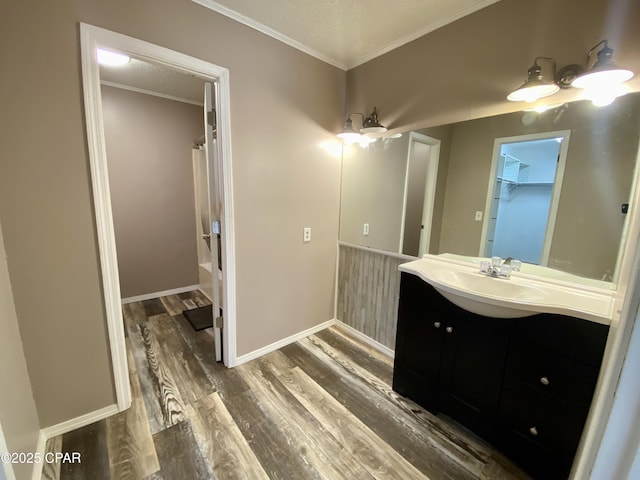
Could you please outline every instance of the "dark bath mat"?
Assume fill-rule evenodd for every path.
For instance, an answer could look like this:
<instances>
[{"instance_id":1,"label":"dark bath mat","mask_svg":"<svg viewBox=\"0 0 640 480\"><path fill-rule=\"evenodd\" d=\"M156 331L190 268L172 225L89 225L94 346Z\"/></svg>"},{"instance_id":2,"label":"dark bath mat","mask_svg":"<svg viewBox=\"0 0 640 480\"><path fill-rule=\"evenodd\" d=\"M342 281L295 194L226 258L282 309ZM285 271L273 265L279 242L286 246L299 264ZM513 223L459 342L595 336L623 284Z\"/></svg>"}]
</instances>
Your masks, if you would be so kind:
<instances>
[{"instance_id":1,"label":"dark bath mat","mask_svg":"<svg viewBox=\"0 0 640 480\"><path fill-rule=\"evenodd\" d=\"M194 330L199 331L213 326L213 321L212 308L211 304L206 306L200 307L194 309L186 310L182 312L194 329Z\"/></svg>"}]
</instances>

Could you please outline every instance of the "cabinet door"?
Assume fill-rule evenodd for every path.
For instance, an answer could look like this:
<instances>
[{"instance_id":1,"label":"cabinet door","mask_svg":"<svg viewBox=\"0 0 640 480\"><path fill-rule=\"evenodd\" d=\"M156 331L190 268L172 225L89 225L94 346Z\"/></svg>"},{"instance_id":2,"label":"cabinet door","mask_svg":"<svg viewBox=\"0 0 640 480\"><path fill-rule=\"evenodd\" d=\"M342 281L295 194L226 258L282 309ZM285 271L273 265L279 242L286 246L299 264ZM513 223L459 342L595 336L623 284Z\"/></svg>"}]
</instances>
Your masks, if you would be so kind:
<instances>
[{"instance_id":1,"label":"cabinet door","mask_svg":"<svg viewBox=\"0 0 640 480\"><path fill-rule=\"evenodd\" d=\"M395 359L393 389L399 393L414 400L421 405L435 412L439 409L437 402L437 384L439 374L444 326L444 315L430 306L431 294L425 283L421 280L409 275L403 275L401 284Z\"/></svg>"},{"instance_id":2,"label":"cabinet door","mask_svg":"<svg viewBox=\"0 0 640 480\"><path fill-rule=\"evenodd\" d=\"M440 401L443 411L466 426L490 439L493 431L501 392L508 346L508 338L506 334L482 326L482 317L475 316L476 320L472 321L460 316L449 318L445 328L440 386Z\"/></svg>"}]
</instances>

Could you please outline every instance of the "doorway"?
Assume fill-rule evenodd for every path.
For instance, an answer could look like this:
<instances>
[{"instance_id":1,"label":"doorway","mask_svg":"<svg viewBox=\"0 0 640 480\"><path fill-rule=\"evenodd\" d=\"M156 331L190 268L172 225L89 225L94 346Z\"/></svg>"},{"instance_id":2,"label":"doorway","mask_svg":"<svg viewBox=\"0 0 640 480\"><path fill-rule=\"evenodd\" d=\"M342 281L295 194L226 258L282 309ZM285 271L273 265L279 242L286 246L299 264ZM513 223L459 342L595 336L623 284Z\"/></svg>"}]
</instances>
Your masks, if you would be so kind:
<instances>
[{"instance_id":1,"label":"doorway","mask_svg":"<svg viewBox=\"0 0 640 480\"><path fill-rule=\"evenodd\" d=\"M490 257L496 256L504 258L511 257L528 263L547 266L552 242L556 215L560 196L570 132L562 131L539 134L500 138L495 140L491 172L487 198L487 205L481 245L481 256Z\"/></svg>"},{"instance_id":2,"label":"doorway","mask_svg":"<svg viewBox=\"0 0 640 480\"><path fill-rule=\"evenodd\" d=\"M97 48L113 49L144 61L165 66L200 78L215 85L215 95L217 135L216 152L220 161L218 171L219 196L221 201L219 218L222 261L225 277L223 292L225 308L225 321L222 338L223 361L225 366L231 367L236 365L235 318L235 266L232 175L230 152L230 113L229 74L228 70L196 58L136 39L87 24L80 24L85 112L97 231L102 272L105 307L118 407L122 411L131 405L131 397L121 305L121 300L107 167L100 88L100 75L96 56Z\"/></svg>"},{"instance_id":3,"label":"doorway","mask_svg":"<svg viewBox=\"0 0 640 480\"><path fill-rule=\"evenodd\" d=\"M440 147L441 141L423 134L411 131L409 141L405 182L399 253L420 257L429 252L431 236L438 168Z\"/></svg>"}]
</instances>

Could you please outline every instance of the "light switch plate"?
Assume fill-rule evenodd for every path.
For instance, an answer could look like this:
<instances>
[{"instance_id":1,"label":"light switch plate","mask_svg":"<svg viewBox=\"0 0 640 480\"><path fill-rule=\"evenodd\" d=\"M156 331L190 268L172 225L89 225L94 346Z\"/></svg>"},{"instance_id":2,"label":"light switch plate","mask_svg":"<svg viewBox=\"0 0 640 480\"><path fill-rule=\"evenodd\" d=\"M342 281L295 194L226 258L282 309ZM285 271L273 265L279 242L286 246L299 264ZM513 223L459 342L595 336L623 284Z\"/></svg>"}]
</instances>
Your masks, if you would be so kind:
<instances>
[{"instance_id":1,"label":"light switch plate","mask_svg":"<svg viewBox=\"0 0 640 480\"><path fill-rule=\"evenodd\" d=\"M363 235L365 236L369 235L369 223L365 223L363 229Z\"/></svg>"},{"instance_id":2,"label":"light switch plate","mask_svg":"<svg viewBox=\"0 0 640 480\"><path fill-rule=\"evenodd\" d=\"M483 212L481 211L476 211L475 214L475 221L482 221L483 216Z\"/></svg>"}]
</instances>

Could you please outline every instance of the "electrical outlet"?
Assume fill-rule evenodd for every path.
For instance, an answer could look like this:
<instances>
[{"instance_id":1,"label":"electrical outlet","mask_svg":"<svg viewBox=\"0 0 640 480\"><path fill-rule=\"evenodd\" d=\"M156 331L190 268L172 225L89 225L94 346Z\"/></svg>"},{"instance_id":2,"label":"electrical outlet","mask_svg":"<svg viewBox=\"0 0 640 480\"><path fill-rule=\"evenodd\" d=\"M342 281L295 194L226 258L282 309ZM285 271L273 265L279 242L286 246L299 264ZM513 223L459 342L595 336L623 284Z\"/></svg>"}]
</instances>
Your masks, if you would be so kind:
<instances>
[{"instance_id":1,"label":"electrical outlet","mask_svg":"<svg viewBox=\"0 0 640 480\"><path fill-rule=\"evenodd\" d=\"M303 242L310 242L311 240L311 227L304 227L303 230Z\"/></svg>"},{"instance_id":2,"label":"electrical outlet","mask_svg":"<svg viewBox=\"0 0 640 480\"><path fill-rule=\"evenodd\" d=\"M367 223L365 223L363 229L363 235L367 236L368 234L369 236L369 224Z\"/></svg>"},{"instance_id":3,"label":"electrical outlet","mask_svg":"<svg viewBox=\"0 0 640 480\"><path fill-rule=\"evenodd\" d=\"M475 214L475 221L482 221L483 216L483 212L481 211L476 211Z\"/></svg>"}]
</instances>

